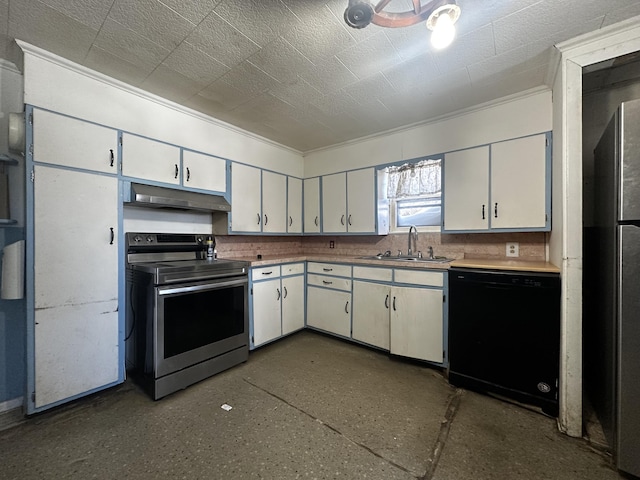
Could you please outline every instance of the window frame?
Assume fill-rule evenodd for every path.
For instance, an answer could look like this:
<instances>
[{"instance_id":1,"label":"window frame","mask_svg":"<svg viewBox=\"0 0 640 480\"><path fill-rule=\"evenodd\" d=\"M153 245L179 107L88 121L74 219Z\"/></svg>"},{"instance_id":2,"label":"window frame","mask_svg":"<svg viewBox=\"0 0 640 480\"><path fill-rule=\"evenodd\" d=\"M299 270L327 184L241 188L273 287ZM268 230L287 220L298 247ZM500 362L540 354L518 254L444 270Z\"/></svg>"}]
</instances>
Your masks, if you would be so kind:
<instances>
[{"instance_id":1,"label":"window frame","mask_svg":"<svg viewBox=\"0 0 640 480\"><path fill-rule=\"evenodd\" d=\"M390 163L377 166L377 175L389 175L385 170L389 167L395 167L407 164L416 163L427 160L440 160L441 178L444 176L444 154L434 154ZM384 197L388 203L389 207L389 233L407 233L410 227L401 227L397 225L397 198L387 198L386 191ZM444 197L443 186L441 183L440 196L440 224L429 226L416 226L418 232L433 233L442 233L442 224L444 212ZM406 197L399 200L411 199L413 197Z\"/></svg>"}]
</instances>

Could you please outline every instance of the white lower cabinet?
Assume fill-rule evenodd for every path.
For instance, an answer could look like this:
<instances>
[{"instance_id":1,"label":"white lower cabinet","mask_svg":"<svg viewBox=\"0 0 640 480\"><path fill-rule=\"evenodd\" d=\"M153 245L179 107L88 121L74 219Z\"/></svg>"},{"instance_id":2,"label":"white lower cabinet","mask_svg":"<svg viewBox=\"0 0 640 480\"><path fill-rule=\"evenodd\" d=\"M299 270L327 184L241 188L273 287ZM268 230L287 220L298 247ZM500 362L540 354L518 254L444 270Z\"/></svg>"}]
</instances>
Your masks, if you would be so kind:
<instances>
[{"instance_id":1,"label":"white lower cabinet","mask_svg":"<svg viewBox=\"0 0 640 480\"><path fill-rule=\"evenodd\" d=\"M307 290L307 325L316 328L345 337L350 337L351 333L351 317L350 313L351 293L342 291L308 285Z\"/></svg>"},{"instance_id":2,"label":"white lower cabinet","mask_svg":"<svg viewBox=\"0 0 640 480\"><path fill-rule=\"evenodd\" d=\"M390 344L390 350L392 354L439 363L443 362L444 357L443 332L443 291L439 289L433 289L417 287L393 287L391 291Z\"/></svg>"},{"instance_id":3,"label":"white lower cabinet","mask_svg":"<svg viewBox=\"0 0 640 480\"><path fill-rule=\"evenodd\" d=\"M254 346L258 346L269 341L276 339L282 335L281 311L281 290L279 274L276 278L258 283L254 283L253 288L253 342Z\"/></svg>"},{"instance_id":4,"label":"white lower cabinet","mask_svg":"<svg viewBox=\"0 0 640 480\"><path fill-rule=\"evenodd\" d=\"M277 265L267 267L253 268L251 273L252 287L252 313L251 317L252 333L251 346L254 348L293 332L304 328L304 262L295 264Z\"/></svg>"},{"instance_id":5,"label":"white lower cabinet","mask_svg":"<svg viewBox=\"0 0 640 480\"><path fill-rule=\"evenodd\" d=\"M305 304L304 293L305 279L304 275L297 275L289 277L283 277L281 281L282 289L282 336L304 328L305 324Z\"/></svg>"},{"instance_id":6,"label":"white lower cabinet","mask_svg":"<svg viewBox=\"0 0 640 480\"><path fill-rule=\"evenodd\" d=\"M355 280L353 283L353 324L352 339L360 341L389 351L390 305L391 287L387 285Z\"/></svg>"},{"instance_id":7,"label":"white lower cabinet","mask_svg":"<svg viewBox=\"0 0 640 480\"><path fill-rule=\"evenodd\" d=\"M392 282L391 270L362 267L355 267L353 286L353 319L352 338L359 341L387 350L396 355L439 363L444 362L444 340L443 336L444 304L444 272L394 269Z\"/></svg>"}]
</instances>

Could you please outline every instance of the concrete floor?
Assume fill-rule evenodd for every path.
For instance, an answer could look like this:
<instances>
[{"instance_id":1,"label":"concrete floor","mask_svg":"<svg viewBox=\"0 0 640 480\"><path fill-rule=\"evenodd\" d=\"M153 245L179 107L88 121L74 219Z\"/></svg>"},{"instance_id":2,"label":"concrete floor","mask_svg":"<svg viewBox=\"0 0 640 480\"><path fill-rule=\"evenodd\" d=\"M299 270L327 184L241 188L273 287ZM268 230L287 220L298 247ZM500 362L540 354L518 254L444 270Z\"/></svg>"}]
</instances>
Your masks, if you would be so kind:
<instances>
[{"instance_id":1,"label":"concrete floor","mask_svg":"<svg viewBox=\"0 0 640 480\"><path fill-rule=\"evenodd\" d=\"M420 479L447 480L520 479L605 480L622 478L610 467L610 458L580 439L569 438L557 432L556 421L528 409L472 392L453 388L446 383L440 371L396 359L371 350L311 332L302 332L252 353L248 362L154 403L132 382L41 415L0 433L0 478L5 479L217 479ZM229 412L220 407L225 403L233 407Z\"/></svg>"}]
</instances>

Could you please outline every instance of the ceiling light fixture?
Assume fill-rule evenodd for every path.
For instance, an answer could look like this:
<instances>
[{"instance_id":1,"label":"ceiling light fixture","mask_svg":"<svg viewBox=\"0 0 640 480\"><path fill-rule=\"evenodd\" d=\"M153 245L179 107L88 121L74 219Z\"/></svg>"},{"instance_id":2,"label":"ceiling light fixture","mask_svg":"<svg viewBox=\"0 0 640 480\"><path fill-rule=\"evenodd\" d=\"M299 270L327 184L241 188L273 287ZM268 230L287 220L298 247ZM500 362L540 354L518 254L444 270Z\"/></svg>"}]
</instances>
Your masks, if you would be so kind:
<instances>
[{"instance_id":1,"label":"ceiling light fixture","mask_svg":"<svg viewBox=\"0 0 640 480\"><path fill-rule=\"evenodd\" d=\"M432 31L431 42L434 48L439 49L445 48L451 44L455 37L456 30L454 25L460 16L460 8L455 4L448 4L436 8L430 15L427 20L427 28Z\"/></svg>"},{"instance_id":2,"label":"ceiling light fixture","mask_svg":"<svg viewBox=\"0 0 640 480\"><path fill-rule=\"evenodd\" d=\"M455 24L459 17L461 11L454 0L428 0L423 5L423 0L412 0L413 9L405 12L385 12L384 10L393 0L381 0L374 6L366 0L350 0L344 14L345 21L351 28L362 29L371 23L383 27L396 28L410 26L426 20L428 29L432 30L431 42L435 49L442 49L449 45L455 37Z\"/></svg>"}]
</instances>

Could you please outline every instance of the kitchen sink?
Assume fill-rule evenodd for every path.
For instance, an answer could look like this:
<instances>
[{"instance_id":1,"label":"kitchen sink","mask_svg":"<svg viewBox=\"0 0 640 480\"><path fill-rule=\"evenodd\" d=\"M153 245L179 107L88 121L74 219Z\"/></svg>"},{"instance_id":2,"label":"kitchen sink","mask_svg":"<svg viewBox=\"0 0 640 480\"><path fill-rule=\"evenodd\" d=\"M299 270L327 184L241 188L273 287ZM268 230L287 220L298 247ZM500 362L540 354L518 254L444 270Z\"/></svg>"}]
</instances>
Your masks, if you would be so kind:
<instances>
[{"instance_id":1,"label":"kitchen sink","mask_svg":"<svg viewBox=\"0 0 640 480\"><path fill-rule=\"evenodd\" d=\"M428 258L420 258L416 256L406 256L408 255L397 256L371 255L373 256L368 256L358 257L361 259L383 261L401 261L421 263L447 263L455 260L444 257L439 257L437 256L432 259Z\"/></svg>"}]
</instances>

